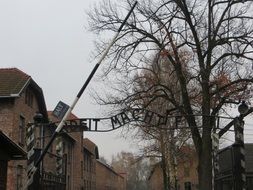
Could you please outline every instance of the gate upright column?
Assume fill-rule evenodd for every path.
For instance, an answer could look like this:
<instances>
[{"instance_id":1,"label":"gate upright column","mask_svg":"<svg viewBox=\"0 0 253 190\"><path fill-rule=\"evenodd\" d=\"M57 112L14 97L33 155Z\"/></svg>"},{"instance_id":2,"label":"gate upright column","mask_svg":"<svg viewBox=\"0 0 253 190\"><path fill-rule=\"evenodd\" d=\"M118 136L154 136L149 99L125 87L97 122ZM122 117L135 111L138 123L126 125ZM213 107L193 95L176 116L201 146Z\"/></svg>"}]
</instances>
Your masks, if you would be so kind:
<instances>
[{"instance_id":1,"label":"gate upright column","mask_svg":"<svg viewBox=\"0 0 253 190\"><path fill-rule=\"evenodd\" d=\"M244 121L241 119L237 117L235 121L234 127L235 133L235 143L233 147L234 153L234 189L237 190L246 190L246 177L245 160L245 156L244 137Z\"/></svg>"}]
</instances>

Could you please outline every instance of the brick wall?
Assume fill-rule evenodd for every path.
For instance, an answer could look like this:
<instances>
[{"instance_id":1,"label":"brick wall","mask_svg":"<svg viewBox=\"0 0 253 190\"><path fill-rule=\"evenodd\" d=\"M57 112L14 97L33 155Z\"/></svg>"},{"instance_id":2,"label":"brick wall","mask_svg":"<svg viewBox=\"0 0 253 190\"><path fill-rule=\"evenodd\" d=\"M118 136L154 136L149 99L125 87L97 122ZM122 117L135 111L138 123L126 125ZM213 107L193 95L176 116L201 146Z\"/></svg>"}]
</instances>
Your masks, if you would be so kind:
<instances>
[{"instance_id":1,"label":"brick wall","mask_svg":"<svg viewBox=\"0 0 253 190\"><path fill-rule=\"evenodd\" d=\"M178 164L177 167L177 178L178 190L184 190L186 185L190 183L191 189L192 190L198 190L198 172L197 174L198 161L196 152L192 149L187 147L185 147L180 151L182 151L181 155L177 159ZM149 181L150 190L163 190L163 180L162 169L159 163L155 165L151 174Z\"/></svg>"},{"instance_id":2,"label":"brick wall","mask_svg":"<svg viewBox=\"0 0 253 190\"><path fill-rule=\"evenodd\" d=\"M74 146L73 152L74 156L73 163L73 171L75 171L73 176L74 180L73 181L74 185L74 189L77 189L83 187L84 182L83 180L83 176L82 178L81 173L83 169L82 167L81 169L81 162L84 162L83 157L83 134L81 133L74 133L70 135L76 140L76 142Z\"/></svg>"},{"instance_id":3,"label":"brick wall","mask_svg":"<svg viewBox=\"0 0 253 190\"><path fill-rule=\"evenodd\" d=\"M66 156L66 186L68 190L82 189L84 186L84 168L80 165L83 165L80 163L84 163L83 152L83 133L81 132L75 132L71 133L68 133L63 139L64 149L64 153ZM46 154L44 162L44 167L47 168L50 161L50 156ZM52 112L49 112L50 119L55 122L59 120L52 116ZM56 146L55 141L52 146L53 152L54 153L56 152L55 149ZM77 119L77 117L72 114L71 114L69 119ZM67 140L66 136L70 136L68 138L72 138L74 142L69 142L71 141Z\"/></svg>"},{"instance_id":4,"label":"brick wall","mask_svg":"<svg viewBox=\"0 0 253 190\"><path fill-rule=\"evenodd\" d=\"M107 189L114 190L125 190L126 188L125 181L124 177L116 173L110 166L100 162L101 161L97 161L96 166L96 190L109 190Z\"/></svg>"},{"instance_id":5,"label":"brick wall","mask_svg":"<svg viewBox=\"0 0 253 190\"><path fill-rule=\"evenodd\" d=\"M150 190L164 190L163 186L163 182L162 169L160 165L161 164L157 164L153 169L152 174L149 180L149 182Z\"/></svg>"},{"instance_id":6,"label":"brick wall","mask_svg":"<svg viewBox=\"0 0 253 190\"><path fill-rule=\"evenodd\" d=\"M0 99L0 129L10 138L14 138L12 137L13 125L14 125L13 122L14 122L13 119L14 115L13 110L14 102L15 100L13 99L8 98L4 99Z\"/></svg>"},{"instance_id":7,"label":"brick wall","mask_svg":"<svg viewBox=\"0 0 253 190\"><path fill-rule=\"evenodd\" d=\"M31 107L25 104L25 93L22 93L20 97L18 98L5 98L0 99L0 129L12 140L16 143L20 145L26 151L26 147L25 143L21 144L19 136L19 130L20 116L22 116L25 120L25 126L27 126L27 123L33 121L33 117L38 109L38 104L34 94L33 99L33 107ZM27 161L25 160L23 161L9 161L8 166L7 185L7 189L10 190L14 190L18 189L17 178L19 178L19 185L23 185L27 182L26 173ZM24 132L25 134L25 130L24 128Z\"/></svg>"},{"instance_id":8,"label":"brick wall","mask_svg":"<svg viewBox=\"0 0 253 190\"><path fill-rule=\"evenodd\" d=\"M197 174L198 161L196 152L194 150L190 150L188 149L186 153L183 157L178 159L178 186L179 186L178 190L184 190L185 188L186 183L191 183L191 189L193 190L197 190L198 188L198 172Z\"/></svg>"}]
</instances>

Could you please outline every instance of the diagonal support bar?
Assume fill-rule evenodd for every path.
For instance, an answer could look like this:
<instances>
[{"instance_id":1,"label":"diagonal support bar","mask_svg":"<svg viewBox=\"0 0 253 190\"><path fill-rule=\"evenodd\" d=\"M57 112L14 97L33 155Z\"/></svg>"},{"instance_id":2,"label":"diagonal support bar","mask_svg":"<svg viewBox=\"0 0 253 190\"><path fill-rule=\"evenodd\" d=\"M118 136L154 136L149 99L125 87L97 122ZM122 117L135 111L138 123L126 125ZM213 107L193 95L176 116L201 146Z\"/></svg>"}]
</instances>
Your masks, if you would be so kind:
<instances>
[{"instance_id":1,"label":"diagonal support bar","mask_svg":"<svg viewBox=\"0 0 253 190\"><path fill-rule=\"evenodd\" d=\"M112 39L109 45L105 50L102 56L97 63L90 74L80 90L77 95L73 102L67 111L59 124L56 129L48 143L38 159L35 163L33 167L28 175L28 185L32 182L34 173L36 172L38 167L40 163L43 159L49 148L52 144L54 140L58 134L62 129L64 125L64 123L67 119L77 103L79 99L82 95L84 91L88 85L98 68L108 53L110 49L115 42L120 32L124 26L126 22L130 16L134 9L137 4L137 0L133 5L118 30L114 37Z\"/></svg>"},{"instance_id":2,"label":"diagonal support bar","mask_svg":"<svg viewBox=\"0 0 253 190\"><path fill-rule=\"evenodd\" d=\"M220 130L218 134L219 134L219 138L221 138L233 125L234 127L235 121L236 123L236 118L234 119L230 122L223 128ZM242 119L253 112L253 107L252 107L246 112L248 113L242 114L238 117L240 118L238 119Z\"/></svg>"}]
</instances>

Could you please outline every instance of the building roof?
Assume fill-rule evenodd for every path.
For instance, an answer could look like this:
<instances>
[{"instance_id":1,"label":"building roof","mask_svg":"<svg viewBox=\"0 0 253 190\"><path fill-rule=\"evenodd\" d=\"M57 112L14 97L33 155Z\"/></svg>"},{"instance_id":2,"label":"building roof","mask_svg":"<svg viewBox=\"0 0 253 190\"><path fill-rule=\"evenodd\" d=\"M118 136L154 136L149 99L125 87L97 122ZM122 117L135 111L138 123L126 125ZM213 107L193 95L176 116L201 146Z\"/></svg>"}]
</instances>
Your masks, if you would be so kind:
<instances>
[{"instance_id":1,"label":"building roof","mask_svg":"<svg viewBox=\"0 0 253 190\"><path fill-rule=\"evenodd\" d=\"M124 179L124 176L121 175L122 173L121 174L116 172L116 171L113 169L114 168L109 165L101 161L101 160L98 159L96 160L97 162L98 163L102 166L116 175Z\"/></svg>"},{"instance_id":2,"label":"building roof","mask_svg":"<svg viewBox=\"0 0 253 190\"><path fill-rule=\"evenodd\" d=\"M98 148L95 143L94 143L89 139L88 138L84 138L83 140L83 144L84 148L85 149L91 153L91 154L95 155L96 159L99 159L99 155Z\"/></svg>"},{"instance_id":3,"label":"building roof","mask_svg":"<svg viewBox=\"0 0 253 190\"><path fill-rule=\"evenodd\" d=\"M53 111L47 111L49 118L50 121L55 122L56 122L56 123L61 121L61 119L59 119L53 115ZM70 114L67 119L67 120L71 120L78 119L78 118L75 114L71 113Z\"/></svg>"},{"instance_id":4,"label":"building roof","mask_svg":"<svg viewBox=\"0 0 253 190\"><path fill-rule=\"evenodd\" d=\"M49 123L52 122L51 125L48 126L51 126L51 130L53 130L54 131L59 123L62 121L53 115L53 111L47 111L49 119ZM75 143L76 141L71 135L65 132L61 132L63 133L60 133L60 135L68 139L72 142ZM68 118L68 120L71 119L77 119L79 118L75 115L71 113L70 114Z\"/></svg>"},{"instance_id":5,"label":"building roof","mask_svg":"<svg viewBox=\"0 0 253 190\"><path fill-rule=\"evenodd\" d=\"M0 68L0 97L12 97L19 96L23 89L27 84L31 78L30 76L16 68Z\"/></svg>"},{"instance_id":6,"label":"building roof","mask_svg":"<svg viewBox=\"0 0 253 190\"><path fill-rule=\"evenodd\" d=\"M6 154L9 159L12 160L23 160L27 158L27 153L18 145L14 142L0 130L0 148L1 154Z\"/></svg>"},{"instance_id":7,"label":"building roof","mask_svg":"<svg viewBox=\"0 0 253 190\"><path fill-rule=\"evenodd\" d=\"M197 155L195 149L192 145L185 145L181 147L180 148L176 153L177 161L178 165L182 164L183 163L187 162L191 163L192 161L197 159ZM152 169L149 175L148 180L150 180L152 176L155 171L155 169L159 167L162 168L162 162L160 161L156 163L152 166Z\"/></svg>"},{"instance_id":8,"label":"building roof","mask_svg":"<svg viewBox=\"0 0 253 190\"><path fill-rule=\"evenodd\" d=\"M37 111L44 115L43 116L45 121L48 119L46 106L42 89L38 86L36 82L28 75L22 71L16 68L0 68L0 98L16 98L20 97L21 93L25 90L28 85L33 89L39 105L39 110Z\"/></svg>"},{"instance_id":9,"label":"building roof","mask_svg":"<svg viewBox=\"0 0 253 190\"><path fill-rule=\"evenodd\" d=\"M233 170L233 166L235 163L233 162L236 162L237 149L241 147L241 145L235 143L220 150L219 150L218 154L219 160L218 159L219 165L219 172L222 176L225 172L232 172ZM253 173L253 143L246 143L244 144L245 158L245 164L246 174L249 173Z\"/></svg>"},{"instance_id":10,"label":"building roof","mask_svg":"<svg viewBox=\"0 0 253 190\"><path fill-rule=\"evenodd\" d=\"M150 180L154 173L156 168L158 168L158 167L162 168L162 164L161 161L157 163L155 163L152 167L152 168L148 177L148 182Z\"/></svg>"}]
</instances>

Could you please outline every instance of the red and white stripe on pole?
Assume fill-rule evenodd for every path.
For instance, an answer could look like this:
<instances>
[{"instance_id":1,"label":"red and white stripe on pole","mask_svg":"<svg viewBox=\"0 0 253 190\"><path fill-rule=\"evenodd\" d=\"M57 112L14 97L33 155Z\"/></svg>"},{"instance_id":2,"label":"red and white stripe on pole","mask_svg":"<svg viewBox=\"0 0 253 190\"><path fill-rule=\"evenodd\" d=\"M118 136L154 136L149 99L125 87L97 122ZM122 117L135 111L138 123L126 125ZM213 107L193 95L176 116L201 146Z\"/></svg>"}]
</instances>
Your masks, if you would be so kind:
<instances>
[{"instance_id":1,"label":"red and white stripe on pole","mask_svg":"<svg viewBox=\"0 0 253 190\"><path fill-rule=\"evenodd\" d=\"M236 190L246 190L246 172L245 155L244 137L244 121L241 119L237 117L235 121L234 128L235 126L235 144L238 145L239 151L238 150L238 155L234 155L238 157L239 165L237 168L238 168L238 171L235 172L238 174L239 179L236 179L238 185L236 185Z\"/></svg>"}]
</instances>

